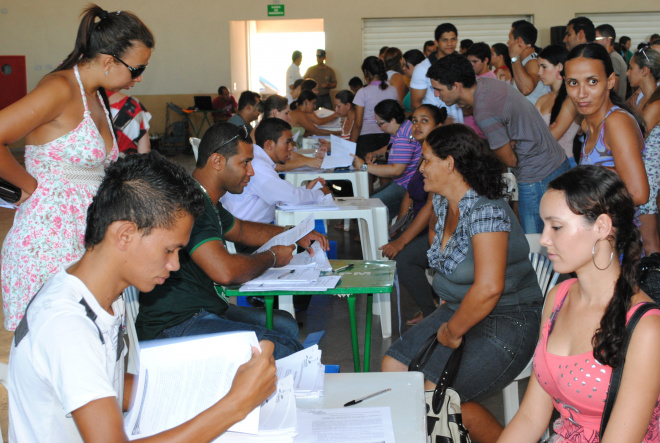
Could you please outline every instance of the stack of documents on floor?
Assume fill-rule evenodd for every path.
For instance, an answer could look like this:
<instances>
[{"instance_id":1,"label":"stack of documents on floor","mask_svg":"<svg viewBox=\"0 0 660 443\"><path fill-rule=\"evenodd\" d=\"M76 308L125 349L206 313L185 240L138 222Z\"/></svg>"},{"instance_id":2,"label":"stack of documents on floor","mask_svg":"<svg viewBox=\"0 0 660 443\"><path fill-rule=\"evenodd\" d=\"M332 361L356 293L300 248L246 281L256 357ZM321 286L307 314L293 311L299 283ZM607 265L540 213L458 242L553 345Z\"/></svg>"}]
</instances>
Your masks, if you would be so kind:
<instances>
[{"instance_id":1,"label":"stack of documents on floor","mask_svg":"<svg viewBox=\"0 0 660 443\"><path fill-rule=\"evenodd\" d=\"M175 427L191 419L223 398L229 391L238 368L251 358L251 347L259 347L255 332L234 332L149 341L141 343L138 361L139 368L137 378L134 382L133 404L125 419L125 430L130 440L147 437ZM247 442L253 441L276 442L291 442L295 435L296 421L295 398L293 388L293 375L279 380L277 390L263 405L255 409L216 441Z\"/></svg>"},{"instance_id":2,"label":"stack of documents on floor","mask_svg":"<svg viewBox=\"0 0 660 443\"><path fill-rule=\"evenodd\" d=\"M316 344L310 347L289 356L276 361L278 379L292 376L293 380L294 390L296 398L317 398L323 395L324 380L325 374L325 366L321 362L321 351Z\"/></svg>"},{"instance_id":3,"label":"stack of documents on floor","mask_svg":"<svg viewBox=\"0 0 660 443\"><path fill-rule=\"evenodd\" d=\"M335 202L331 194L327 194L318 202L314 201L304 202L293 204L283 203L281 202L277 204L277 208L282 210L286 212L305 211L317 211L338 210L339 208Z\"/></svg>"},{"instance_id":4,"label":"stack of documents on floor","mask_svg":"<svg viewBox=\"0 0 660 443\"><path fill-rule=\"evenodd\" d=\"M277 268L270 268L260 276L243 284L238 291L242 292L271 291L284 291L289 290L293 291L322 292L335 287L338 283L341 277L337 275L321 276L321 271L331 271L332 269L325 252L316 241L311 247L314 253L311 257L308 251L295 255L288 265Z\"/></svg>"}]
</instances>

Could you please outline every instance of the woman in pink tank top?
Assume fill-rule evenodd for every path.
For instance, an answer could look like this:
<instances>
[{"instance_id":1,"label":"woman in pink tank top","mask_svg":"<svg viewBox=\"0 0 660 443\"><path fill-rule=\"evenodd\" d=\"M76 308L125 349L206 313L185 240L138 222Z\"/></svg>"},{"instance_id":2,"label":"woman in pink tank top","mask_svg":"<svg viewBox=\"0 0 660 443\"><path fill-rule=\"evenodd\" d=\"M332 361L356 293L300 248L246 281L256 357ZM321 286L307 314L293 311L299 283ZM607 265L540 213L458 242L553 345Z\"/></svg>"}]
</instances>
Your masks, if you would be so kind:
<instances>
[{"instance_id":1,"label":"woman in pink tank top","mask_svg":"<svg viewBox=\"0 0 660 443\"><path fill-rule=\"evenodd\" d=\"M541 203L540 212L545 225L540 243L547 248L555 270L562 273L576 273L577 279L569 280L552 289L545 304L540 339L535 352L533 366L534 372L519 411L501 435L498 442L537 442L547 427L554 407L561 416L553 425L555 433L549 441L582 443L611 442L660 442L659 418L660 414L660 346L660 310L650 310L638 323L627 351L622 379L614 407L601 441L599 434L604 407L613 368L622 364L620 347L625 336L625 323L638 307L652 300L636 286L635 271L641 249L638 232L633 223L635 207L623 181L613 172L605 168L589 165L576 168L551 181Z\"/></svg>"},{"instance_id":2,"label":"woman in pink tank top","mask_svg":"<svg viewBox=\"0 0 660 443\"><path fill-rule=\"evenodd\" d=\"M0 112L0 176L22 189L21 203L2 248L2 290L5 329L14 330L23 316L27 304L49 277L69 262L79 259L83 253L87 209L104 174L104 168L117 158L118 150L103 94L104 90L119 91L140 82L155 43L151 31L134 15L127 12L108 12L93 4L84 10L74 49L61 65L41 80L35 89L25 97ZM17 163L7 146L25 137L25 169Z\"/></svg>"}]
</instances>

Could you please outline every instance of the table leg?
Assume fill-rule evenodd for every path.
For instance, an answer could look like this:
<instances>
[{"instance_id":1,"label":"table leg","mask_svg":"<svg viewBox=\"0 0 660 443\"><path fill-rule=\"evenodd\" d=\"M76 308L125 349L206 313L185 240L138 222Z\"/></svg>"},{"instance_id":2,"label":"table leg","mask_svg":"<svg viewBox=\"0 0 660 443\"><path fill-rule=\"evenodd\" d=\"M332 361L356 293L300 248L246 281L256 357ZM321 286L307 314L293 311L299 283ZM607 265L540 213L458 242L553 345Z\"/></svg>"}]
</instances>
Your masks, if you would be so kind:
<instances>
[{"instance_id":1,"label":"table leg","mask_svg":"<svg viewBox=\"0 0 660 443\"><path fill-rule=\"evenodd\" d=\"M355 372L361 372L361 368L357 335L356 314L356 294L352 294L347 296L347 300L349 309L349 314L351 329L351 335L353 351L354 367Z\"/></svg>"},{"instance_id":2,"label":"table leg","mask_svg":"<svg viewBox=\"0 0 660 443\"><path fill-rule=\"evenodd\" d=\"M267 328L272 330L273 328L273 316L274 300L274 296L272 295L266 295L264 297L267 316L266 321L266 326Z\"/></svg>"},{"instance_id":3,"label":"table leg","mask_svg":"<svg viewBox=\"0 0 660 443\"><path fill-rule=\"evenodd\" d=\"M370 372L370 356L371 340L372 318L373 296L372 294L367 294L366 320L365 338L364 359L364 372Z\"/></svg>"}]
</instances>

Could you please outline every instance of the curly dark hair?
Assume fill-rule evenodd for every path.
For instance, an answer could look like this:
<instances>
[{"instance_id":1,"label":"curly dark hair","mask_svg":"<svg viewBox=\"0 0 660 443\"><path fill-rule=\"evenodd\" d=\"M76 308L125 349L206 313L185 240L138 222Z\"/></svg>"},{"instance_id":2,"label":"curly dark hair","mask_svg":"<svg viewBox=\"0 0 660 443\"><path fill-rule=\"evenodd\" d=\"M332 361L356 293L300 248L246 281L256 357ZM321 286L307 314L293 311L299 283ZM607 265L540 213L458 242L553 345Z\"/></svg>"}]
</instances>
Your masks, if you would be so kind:
<instances>
[{"instance_id":1,"label":"curly dark hair","mask_svg":"<svg viewBox=\"0 0 660 443\"><path fill-rule=\"evenodd\" d=\"M632 199L623 182L616 173L602 167L591 165L583 165L572 169L551 181L548 186L549 190L563 191L568 206L573 213L583 216L588 224L593 224L601 214L606 214L611 218L614 232L610 240L614 244L615 256L622 257L621 272L615 286L612 297L601 320L600 325L592 338L593 354L600 362L615 368L620 364L620 349L626 336L626 315L631 305L631 299L637 290L636 269L641 253L641 246L639 232L633 222L635 207Z\"/></svg>"},{"instance_id":2,"label":"curly dark hair","mask_svg":"<svg viewBox=\"0 0 660 443\"><path fill-rule=\"evenodd\" d=\"M507 184L502 173L504 166L499 160L485 151L483 143L474 130L464 124L451 124L438 127L432 130L427 137L425 142L432 150L434 155L442 159L452 156L456 170L462 175L467 184L479 194L493 200L506 196Z\"/></svg>"}]
</instances>

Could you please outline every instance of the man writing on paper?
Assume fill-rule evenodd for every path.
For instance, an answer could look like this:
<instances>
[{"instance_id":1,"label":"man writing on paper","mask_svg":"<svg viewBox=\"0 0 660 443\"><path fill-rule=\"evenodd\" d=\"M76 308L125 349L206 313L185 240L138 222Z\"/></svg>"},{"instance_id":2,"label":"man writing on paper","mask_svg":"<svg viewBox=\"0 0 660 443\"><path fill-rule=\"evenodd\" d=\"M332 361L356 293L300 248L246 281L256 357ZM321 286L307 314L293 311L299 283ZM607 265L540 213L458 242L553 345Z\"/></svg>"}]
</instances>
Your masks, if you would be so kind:
<instances>
[{"instance_id":1,"label":"man writing on paper","mask_svg":"<svg viewBox=\"0 0 660 443\"><path fill-rule=\"evenodd\" d=\"M179 251L181 267L165 282L149 293L140 293L140 310L136 324L138 336L142 340L241 330L253 330L259 340L265 339L275 342L274 358L280 358L303 349L298 340L298 327L296 321L286 312L276 311L274 315L274 330L266 330L266 309L249 308L230 305L227 300L216 292L215 285L239 284L255 278L271 267L279 267L290 263L294 246L275 246L264 252L248 256L228 253L224 245L225 240L258 247L283 231L284 227L239 220L221 206L220 199L226 192L241 193L254 174L251 164L253 157L253 147L245 130L228 123L218 123L207 131L200 143L197 164L192 174L198 188L204 192L204 215L195 221L189 242ZM328 250L327 237L313 231L297 242L307 248L313 240L320 241L323 249Z\"/></svg>"},{"instance_id":2,"label":"man writing on paper","mask_svg":"<svg viewBox=\"0 0 660 443\"><path fill-rule=\"evenodd\" d=\"M194 219L202 215L204 208L203 196L184 169L170 163L156 153L124 157L109 167L88 212L85 240L87 250L81 259L55 274L34 297L16 331L10 354L9 377L9 441L30 443L128 441L123 425L122 410L129 404L133 381L132 374L124 374L125 343L123 337L124 303L120 293L130 284L146 292L165 280L171 272L179 268L178 252L188 241ZM228 394L204 412L182 425L149 438L153 442L208 442L242 419L276 390L276 375L272 343L262 342L261 354L254 347L252 359L238 369Z\"/></svg>"},{"instance_id":3,"label":"man writing on paper","mask_svg":"<svg viewBox=\"0 0 660 443\"><path fill-rule=\"evenodd\" d=\"M278 118L269 118L262 121L255 131L254 159L252 163L254 174L244 191L236 194L226 193L221 199L223 206L231 213L242 220L264 223L272 223L275 219L275 206L280 202L291 204L301 204L311 202L320 202L326 194L330 193L330 189L325 185L325 180L318 178L309 182L306 186L296 187L279 176L276 171L276 165L286 163L290 158L294 149L294 144L290 124ZM320 183L324 186L314 190L316 183Z\"/></svg>"}]
</instances>

